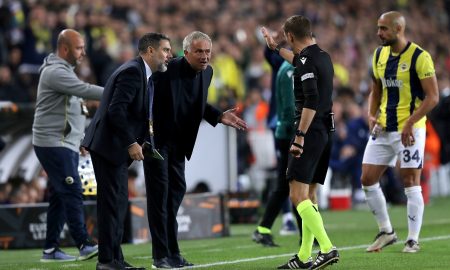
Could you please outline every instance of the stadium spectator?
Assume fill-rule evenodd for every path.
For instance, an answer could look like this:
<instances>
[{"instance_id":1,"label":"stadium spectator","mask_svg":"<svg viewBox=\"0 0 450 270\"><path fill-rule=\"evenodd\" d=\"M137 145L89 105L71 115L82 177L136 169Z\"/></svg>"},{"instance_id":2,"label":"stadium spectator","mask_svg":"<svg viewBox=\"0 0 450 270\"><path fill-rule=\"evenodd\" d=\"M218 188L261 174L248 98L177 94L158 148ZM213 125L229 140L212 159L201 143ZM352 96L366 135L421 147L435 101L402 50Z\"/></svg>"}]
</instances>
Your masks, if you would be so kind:
<instances>
[{"instance_id":1,"label":"stadium spectator","mask_svg":"<svg viewBox=\"0 0 450 270\"><path fill-rule=\"evenodd\" d=\"M40 69L40 75L33 127L33 143L35 152L49 179L49 207L47 213L47 231L43 254L41 260L42 262L63 261L86 260L96 255L98 251L97 244L90 239L86 228L84 216L82 190L78 170L80 144L85 128L85 112L82 98L95 99L100 99L103 88L83 82L77 76L73 70L81 61L85 55L84 40L78 32L67 28L59 34L56 53L49 54L45 59ZM69 226L70 232L79 250L78 258L67 254L59 249L60 234L66 221Z\"/></svg>"},{"instance_id":2,"label":"stadium spectator","mask_svg":"<svg viewBox=\"0 0 450 270\"><path fill-rule=\"evenodd\" d=\"M138 176L137 170L130 168L128 170L128 198L135 198L139 196L140 195L139 192L136 187L136 180Z\"/></svg>"},{"instance_id":3,"label":"stadium spectator","mask_svg":"<svg viewBox=\"0 0 450 270\"><path fill-rule=\"evenodd\" d=\"M339 176L344 183L340 184L345 187L345 185L351 184L352 190L352 196L353 202L358 203L364 202L364 196L361 187L360 176L361 178L361 163L368 135L367 117L364 116L368 113L364 113L360 106L353 101L351 101L346 106L346 113L348 118L344 127L340 127L338 132L335 134L342 133L342 130L346 131L342 141L338 135L333 142L332 160L330 162L330 166L333 171L333 180L336 181ZM334 102L333 106L333 110L337 116L337 114L335 108L341 107L339 102ZM341 119L341 117L334 117L337 119ZM345 183L348 178L349 183Z\"/></svg>"},{"instance_id":4,"label":"stadium spectator","mask_svg":"<svg viewBox=\"0 0 450 270\"><path fill-rule=\"evenodd\" d=\"M31 102L31 98L28 94L26 89L22 88L14 79L12 76L10 68L7 66L0 66L0 101L9 101L19 103Z\"/></svg>"},{"instance_id":5,"label":"stadium spectator","mask_svg":"<svg viewBox=\"0 0 450 270\"><path fill-rule=\"evenodd\" d=\"M6 144L2 137L0 135L0 152L5 148Z\"/></svg>"},{"instance_id":6,"label":"stadium spectator","mask_svg":"<svg viewBox=\"0 0 450 270\"><path fill-rule=\"evenodd\" d=\"M369 97L369 128L372 132L364 153L361 180L369 207L374 216L379 228L379 232L376 236L375 241L366 249L368 252L379 251L384 247L397 241L397 236L391 224L387 209L385 197L380 187L379 181L386 168L395 166L398 159L402 181L407 198L408 236L402 252L413 253L419 251L419 235L422 223L424 204L420 182L421 169L424 162L425 130L426 113L432 110L438 102L439 98L435 69L430 54L414 43L408 40L405 35L406 21L404 16L395 10L383 14L379 17L377 34L383 45L375 49L372 68L373 75L372 90Z\"/></svg>"},{"instance_id":7,"label":"stadium spectator","mask_svg":"<svg viewBox=\"0 0 450 270\"><path fill-rule=\"evenodd\" d=\"M29 203L29 197L25 184L21 184L20 186L13 188L9 196L9 203L12 204L25 204Z\"/></svg>"},{"instance_id":8,"label":"stadium spectator","mask_svg":"<svg viewBox=\"0 0 450 270\"><path fill-rule=\"evenodd\" d=\"M445 62L448 57L448 49L449 35L443 35L439 39L431 38L437 34L449 31L448 12L450 6L445 0L436 0L432 6L422 1L408 1L408 7L397 2L385 0L356 3L350 0L318 2L298 1L290 2L283 1L276 5L267 5L260 1L249 1L241 4L237 1L213 1L207 5L195 2L187 6L180 2L156 0L151 9L146 8L146 1L132 2L93 0L95 1L76 2L42 0L44 1L3 1L0 5L2 9L0 16L1 25L0 31L4 38L4 53L9 56L14 48L19 48L26 55L22 63L29 63L30 52L50 51L55 29L62 23L77 30L86 38L87 55L95 61L97 56L92 52L94 46L102 36L106 36L107 53L111 58L115 59L122 46L136 43L141 34L148 31L148 25L157 30L170 33L175 43L180 43L186 34L201 25L203 31L212 33L213 40L218 43L226 40L233 45L223 49L218 46L217 54L223 52L232 57L238 65L239 73L245 72L252 51L259 50L258 39L255 30L259 24L278 25L280 18L284 17L296 10L300 13L310 15L318 26L315 34L321 41L321 46L329 51L333 58L336 68L339 64L348 75L346 84L356 92L366 93L371 79L367 75L367 63L376 41L370 33L377 14L388 7L405 9L412 28L411 36L436 56L436 63L443 63L436 66L437 76L447 76ZM27 35L30 23L41 20L34 28L35 43L31 42ZM35 48L24 51L28 44L35 44ZM130 33L129 37L122 38L123 33ZM241 92L238 96L242 98L246 94ZM175 48L175 52L183 51L179 48ZM22 72L28 72L24 65ZM96 78L99 83L102 79Z\"/></svg>"},{"instance_id":9,"label":"stadium spectator","mask_svg":"<svg viewBox=\"0 0 450 270\"><path fill-rule=\"evenodd\" d=\"M0 184L0 204L5 204L9 203L9 198L12 188L12 184L8 182L6 183Z\"/></svg>"},{"instance_id":10,"label":"stadium spectator","mask_svg":"<svg viewBox=\"0 0 450 270\"><path fill-rule=\"evenodd\" d=\"M449 126L450 112L450 83L447 78L447 82L442 80L440 86L442 87L440 93L440 101L438 105L430 114L430 120L439 136L441 142L440 159L441 164L445 164L450 165L450 130Z\"/></svg>"}]
</instances>

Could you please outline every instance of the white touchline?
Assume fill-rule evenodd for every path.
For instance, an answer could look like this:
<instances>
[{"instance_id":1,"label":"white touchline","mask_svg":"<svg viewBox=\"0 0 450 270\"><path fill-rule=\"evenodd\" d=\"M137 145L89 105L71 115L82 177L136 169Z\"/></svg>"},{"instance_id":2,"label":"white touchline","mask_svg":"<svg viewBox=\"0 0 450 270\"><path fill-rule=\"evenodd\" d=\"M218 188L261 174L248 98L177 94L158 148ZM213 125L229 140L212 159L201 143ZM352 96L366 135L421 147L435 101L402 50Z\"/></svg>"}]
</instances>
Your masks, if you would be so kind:
<instances>
[{"instance_id":1,"label":"white touchline","mask_svg":"<svg viewBox=\"0 0 450 270\"><path fill-rule=\"evenodd\" d=\"M286 254L282 254L266 256L262 257L250 258L236 260L211 263L208 264L196 265L189 268L203 268L207 267L224 265L255 261L269 259L284 257L292 256L292 253L288 253ZM450 235L442 235L444 236L439 236L424 238L420 238L420 242L425 242L439 240L443 240L450 239ZM343 247L338 247L338 250L345 250L362 249L367 247L368 245L364 244L362 245ZM403 244L403 242L399 241L398 242L393 245ZM316 251L312 251L314 252L318 252L317 249Z\"/></svg>"}]
</instances>

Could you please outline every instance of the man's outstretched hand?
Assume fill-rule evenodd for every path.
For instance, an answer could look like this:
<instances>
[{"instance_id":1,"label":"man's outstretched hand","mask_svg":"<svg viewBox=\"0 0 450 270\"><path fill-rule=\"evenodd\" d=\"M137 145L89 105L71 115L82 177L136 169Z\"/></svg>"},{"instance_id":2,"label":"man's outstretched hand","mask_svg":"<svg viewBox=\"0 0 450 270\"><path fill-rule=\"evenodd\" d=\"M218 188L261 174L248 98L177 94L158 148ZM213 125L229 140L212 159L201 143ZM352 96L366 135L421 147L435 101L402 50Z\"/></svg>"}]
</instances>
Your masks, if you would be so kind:
<instances>
[{"instance_id":1,"label":"man's outstretched hand","mask_svg":"<svg viewBox=\"0 0 450 270\"><path fill-rule=\"evenodd\" d=\"M220 119L220 122L225 125L233 127L239 130L246 130L247 128L247 123L235 114L235 113L238 108L234 108L223 112L223 113Z\"/></svg>"}]
</instances>

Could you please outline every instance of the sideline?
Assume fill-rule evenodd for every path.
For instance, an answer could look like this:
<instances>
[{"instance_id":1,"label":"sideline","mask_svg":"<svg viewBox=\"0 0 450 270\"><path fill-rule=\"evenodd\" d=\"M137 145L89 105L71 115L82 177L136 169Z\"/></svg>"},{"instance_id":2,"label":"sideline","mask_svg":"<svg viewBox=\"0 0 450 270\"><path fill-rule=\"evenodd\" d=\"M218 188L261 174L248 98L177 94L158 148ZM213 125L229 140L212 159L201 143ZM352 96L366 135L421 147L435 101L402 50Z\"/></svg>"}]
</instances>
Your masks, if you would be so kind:
<instances>
[{"instance_id":1,"label":"sideline","mask_svg":"<svg viewBox=\"0 0 450 270\"><path fill-rule=\"evenodd\" d=\"M215 266L235 264L245 262L249 262L261 260L277 258L284 257L288 257L292 256L292 253L285 253L287 254L283 254L273 255L261 257L242 259L229 261L225 261L206 264L196 265L189 268L203 268ZM441 235L443 236L438 236L425 238L421 238L419 242L426 242L440 240L445 240L450 239L450 235ZM338 251L347 250L362 249L368 247L367 243L362 245L351 246L343 247L338 247ZM398 245L402 244L403 246L404 241L400 240L398 240L394 245ZM318 250L314 250L313 252L318 252Z\"/></svg>"}]
</instances>

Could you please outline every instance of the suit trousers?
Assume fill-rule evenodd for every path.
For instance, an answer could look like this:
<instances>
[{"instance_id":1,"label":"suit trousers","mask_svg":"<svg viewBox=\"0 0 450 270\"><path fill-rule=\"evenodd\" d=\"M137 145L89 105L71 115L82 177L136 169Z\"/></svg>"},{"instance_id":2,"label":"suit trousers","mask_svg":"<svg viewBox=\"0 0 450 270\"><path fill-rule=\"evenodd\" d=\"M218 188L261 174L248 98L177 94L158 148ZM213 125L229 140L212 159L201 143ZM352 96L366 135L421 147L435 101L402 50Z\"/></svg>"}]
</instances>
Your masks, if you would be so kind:
<instances>
[{"instance_id":1,"label":"suit trousers","mask_svg":"<svg viewBox=\"0 0 450 270\"><path fill-rule=\"evenodd\" d=\"M128 165L126 162L118 166L114 165L91 150L91 156L94 168L97 184L97 211L98 233L98 243L99 247L98 260L101 263L107 263L115 260L120 261L124 260L120 244L121 244L124 231L124 223L128 207Z\"/></svg>"},{"instance_id":2,"label":"suit trousers","mask_svg":"<svg viewBox=\"0 0 450 270\"><path fill-rule=\"evenodd\" d=\"M177 213L186 192L186 185L184 172L185 170L185 153L179 149L184 149L173 143L167 143L158 149L164 160L159 160L152 158L148 158L144 159L144 168L147 198L148 219L152 241L152 255L154 259L159 259L172 256L180 253L177 237L178 229L178 224L176 219Z\"/></svg>"}]
</instances>

